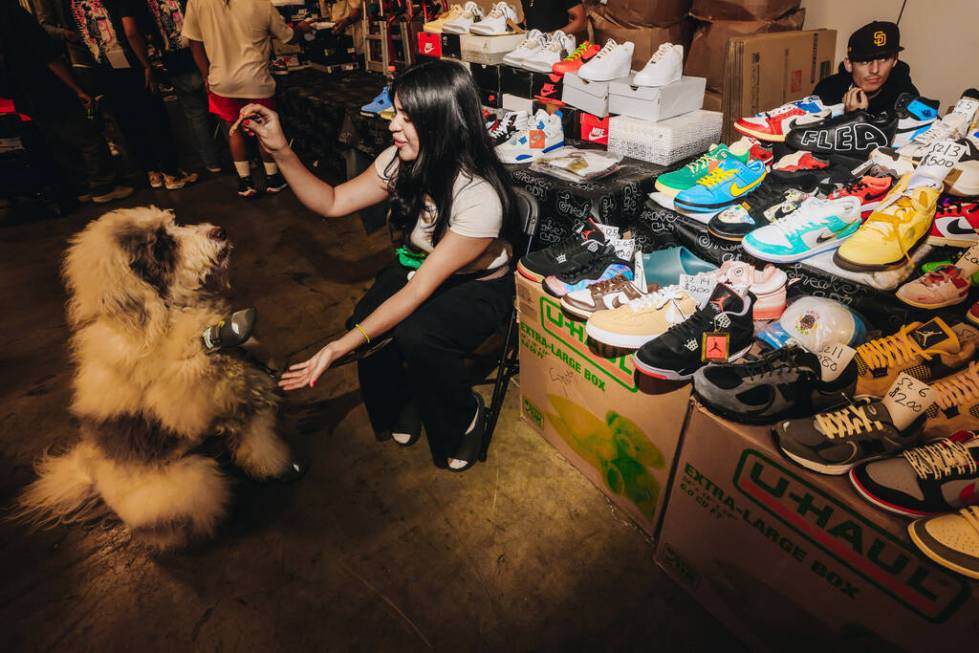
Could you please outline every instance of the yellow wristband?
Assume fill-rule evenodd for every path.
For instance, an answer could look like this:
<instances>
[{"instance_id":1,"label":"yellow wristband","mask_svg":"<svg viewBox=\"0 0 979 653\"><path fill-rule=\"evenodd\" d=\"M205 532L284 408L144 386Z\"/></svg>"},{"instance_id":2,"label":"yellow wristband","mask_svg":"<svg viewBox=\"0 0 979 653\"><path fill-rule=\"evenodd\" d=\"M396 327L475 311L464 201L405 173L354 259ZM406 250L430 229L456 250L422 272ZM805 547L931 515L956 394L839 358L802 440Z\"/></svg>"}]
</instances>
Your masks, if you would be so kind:
<instances>
[{"instance_id":1,"label":"yellow wristband","mask_svg":"<svg viewBox=\"0 0 979 653\"><path fill-rule=\"evenodd\" d=\"M365 340L368 345L371 342L371 338L362 326L358 323L354 325L357 330L361 333Z\"/></svg>"}]
</instances>

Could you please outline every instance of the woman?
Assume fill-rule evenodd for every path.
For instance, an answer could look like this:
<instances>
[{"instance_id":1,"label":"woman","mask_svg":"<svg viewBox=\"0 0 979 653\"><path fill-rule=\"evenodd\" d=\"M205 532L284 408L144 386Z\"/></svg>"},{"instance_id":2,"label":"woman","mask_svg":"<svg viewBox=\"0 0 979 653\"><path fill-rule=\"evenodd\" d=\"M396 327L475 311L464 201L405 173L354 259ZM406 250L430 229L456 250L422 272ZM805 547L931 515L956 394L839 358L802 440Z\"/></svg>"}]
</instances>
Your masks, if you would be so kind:
<instances>
[{"instance_id":1,"label":"woman","mask_svg":"<svg viewBox=\"0 0 979 653\"><path fill-rule=\"evenodd\" d=\"M478 93L467 70L452 61L436 61L412 67L391 84L396 113L389 127L395 144L384 151L366 172L334 188L308 172L288 146L275 112L254 103L242 108L243 128L255 134L270 153L299 199L312 210L326 217L342 217L390 198L392 223L406 234L399 261L423 260L416 271L397 261L379 273L372 288L358 304L348 324L349 332L283 374L279 385L288 391L314 385L318 377L339 357L391 334L394 342L359 362L359 378L367 412L379 439L386 439L388 432L397 443L408 447L418 439L424 424L434 464L459 472L475 464L482 443L485 406L467 382L464 359L507 318L514 294L510 246L506 240L514 204L505 169L496 157L484 125Z\"/></svg>"}]
</instances>

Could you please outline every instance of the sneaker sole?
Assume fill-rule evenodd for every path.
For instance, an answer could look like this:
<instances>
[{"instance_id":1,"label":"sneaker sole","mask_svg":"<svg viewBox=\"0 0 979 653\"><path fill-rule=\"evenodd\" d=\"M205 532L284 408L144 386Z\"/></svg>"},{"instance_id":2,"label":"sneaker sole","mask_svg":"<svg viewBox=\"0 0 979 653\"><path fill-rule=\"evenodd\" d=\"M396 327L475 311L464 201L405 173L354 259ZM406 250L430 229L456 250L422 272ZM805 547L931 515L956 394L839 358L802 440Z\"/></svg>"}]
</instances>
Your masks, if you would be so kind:
<instances>
[{"instance_id":1,"label":"sneaker sole","mask_svg":"<svg viewBox=\"0 0 979 653\"><path fill-rule=\"evenodd\" d=\"M979 326L979 317L975 316L973 316L971 312L967 312L966 315L966 319L973 324Z\"/></svg>"},{"instance_id":2,"label":"sneaker sole","mask_svg":"<svg viewBox=\"0 0 979 653\"><path fill-rule=\"evenodd\" d=\"M661 182L658 178L654 185L655 189L658 191L675 198L684 189L674 188L667 185Z\"/></svg>"},{"instance_id":3,"label":"sneaker sole","mask_svg":"<svg viewBox=\"0 0 979 653\"><path fill-rule=\"evenodd\" d=\"M929 235L926 243L941 246L947 246L959 248L969 248L979 242L979 238L970 240L963 240L941 236L933 236Z\"/></svg>"},{"instance_id":4,"label":"sneaker sole","mask_svg":"<svg viewBox=\"0 0 979 653\"><path fill-rule=\"evenodd\" d=\"M590 311L576 307L567 302L566 296L561 297L560 303L563 310L571 316L580 320L587 320L591 314L597 310L597 308Z\"/></svg>"},{"instance_id":5,"label":"sneaker sole","mask_svg":"<svg viewBox=\"0 0 979 653\"><path fill-rule=\"evenodd\" d=\"M857 493L864 499L873 505L888 512L906 517L915 518L932 516L939 513L929 513L916 511L900 507L880 499L872 494L860 483L855 474L855 467L848 472L848 477Z\"/></svg>"},{"instance_id":6,"label":"sneaker sole","mask_svg":"<svg viewBox=\"0 0 979 653\"><path fill-rule=\"evenodd\" d=\"M516 268L517 272L524 278L536 283L542 283L545 277L545 276L531 271L523 266L522 262L518 261Z\"/></svg>"},{"instance_id":7,"label":"sneaker sole","mask_svg":"<svg viewBox=\"0 0 979 653\"><path fill-rule=\"evenodd\" d=\"M873 459L867 459L852 463L840 465L832 465L817 463L808 459L799 456L788 451L779 445L779 450L789 459L799 465L807 469L828 475L839 476L846 474L859 463L871 461Z\"/></svg>"},{"instance_id":8,"label":"sneaker sole","mask_svg":"<svg viewBox=\"0 0 979 653\"><path fill-rule=\"evenodd\" d=\"M744 238L747 234L741 235L725 234L717 231L713 229L708 225L707 229L710 234L717 238L731 242L742 242Z\"/></svg>"},{"instance_id":9,"label":"sneaker sole","mask_svg":"<svg viewBox=\"0 0 979 653\"><path fill-rule=\"evenodd\" d=\"M895 293L895 297L904 303L915 308L926 309L937 309L955 305L963 302L967 299L968 295L941 303L931 304L927 304L916 302L904 297L899 293Z\"/></svg>"},{"instance_id":10,"label":"sneaker sole","mask_svg":"<svg viewBox=\"0 0 979 653\"><path fill-rule=\"evenodd\" d=\"M979 573L974 569L969 569L955 563L945 558L930 548L916 532L920 520L917 520L908 525L908 531L910 538L919 549L923 553L930 559L946 568L950 569L970 578L979 579Z\"/></svg>"},{"instance_id":11,"label":"sneaker sole","mask_svg":"<svg viewBox=\"0 0 979 653\"><path fill-rule=\"evenodd\" d=\"M771 415L755 415L722 407L712 402L699 393L694 389L693 393L699 402L705 406L709 411L725 419L744 424L760 426L769 425L785 419L791 419L794 414L790 411L785 411Z\"/></svg>"},{"instance_id":12,"label":"sneaker sole","mask_svg":"<svg viewBox=\"0 0 979 653\"><path fill-rule=\"evenodd\" d=\"M742 245L745 252L759 259L775 263L793 263L801 261L823 252L836 249L843 243L844 239L838 239L810 249L803 253L788 255L769 254L755 249L750 245L750 241L742 241Z\"/></svg>"},{"instance_id":13,"label":"sneaker sole","mask_svg":"<svg viewBox=\"0 0 979 653\"><path fill-rule=\"evenodd\" d=\"M129 188L125 191L119 192L114 191L101 196L91 196L91 202L98 204L104 204L115 200L127 198L133 194L134 190L135 189Z\"/></svg>"},{"instance_id":14,"label":"sneaker sole","mask_svg":"<svg viewBox=\"0 0 979 653\"><path fill-rule=\"evenodd\" d=\"M586 335L597 342L614 348L629 349L636 350L657 336L634 336L619 334L596 327L588 323L585 328Z\"/></svg>"},{"instance_id":15,"label":"sneaker sole","mask_svg":"<svg viewBox=\"0 0 979 653\"><path fill-rule=\"evenodd\" d=\"M744 135L753 137L761 141L776 142L785 142L785 135L775 135L764 132L759 132L735 123L734 126L735 130Z\"/></svg>"},{"instance_id":16,"label":"sneaker sole","mask_svg":"<svg viewBox=\"0 0 979 653\"><path fill-rule=\"evenodd\" d=\"M657 368L647 365L638 359L637 355L633 355L632 359L636 370L647 376L660 379L681 381L688 380L695 374L696 369L688 374L682 374L672 370ZM728 357L728 362L736 361L742 357L751 349L750 345Z\"/></svg>"},{"instance_id":17,"label":"sneaker sole","mask_svg":"<svg viewBox=\"0 0 979 653\"><path fill-rule=\"evenodd\" d=\"M288 184L277 187L268 187L265 189L267 193L276 194L288 188Z\"/></svg>"}]
</instances>

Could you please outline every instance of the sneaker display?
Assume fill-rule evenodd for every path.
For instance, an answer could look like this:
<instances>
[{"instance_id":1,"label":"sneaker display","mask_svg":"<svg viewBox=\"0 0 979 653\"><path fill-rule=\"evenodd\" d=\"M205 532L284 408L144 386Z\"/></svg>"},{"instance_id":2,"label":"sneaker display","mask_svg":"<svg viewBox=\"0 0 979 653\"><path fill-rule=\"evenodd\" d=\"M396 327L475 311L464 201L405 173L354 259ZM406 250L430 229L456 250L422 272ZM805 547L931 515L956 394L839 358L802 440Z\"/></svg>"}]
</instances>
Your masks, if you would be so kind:
<instances>
[{"instance_id":1,"label":"sneaker display","mask_svg":"<svg viewBox=\"0 0 979 653\"><path fill-rule=\"evenodd\" d=\"M957 199L943 195L937 205L927 242L931 244L958 247L970 247L979 241L979 202L975 199Z\"/></svg>"},{"instance_id":2,"label":"sneaker display","mask_svg":"<svg viewBox=\"0 0 979 653\"><path fill-rule=\"evenodd\" d=\"M907 450L893 457L861 464L850 470L849 477L858 494L877 507L907 517L922 517L955 510L979 502L979 494L976 490L979 479L979 435L970 431L962 431L949 438Z\"/></svg>"},{"instance_id":3,"label":"sneaker display","mask_svg":"<svg viewBox=\"0 0 979 653\"><path fill-rule=\"evenodd\" d=\"M188 185L195 183L199 177L198 173L192 172L189 173L180 169L175 175L163 174L164 185L167 190L178 190L183 188Z\"/></svg>"},{"instance_id":4,"label":"sneaker display","mask_svg":"<svg viewBox=\"0 0 979 653\"><path fill-rule=\"evenodd\" d=\"M772 320L780 318L786 307L787 300L786 287L788 280L786 273L771 264L759 270L753 265L744 261L726 260L718 270L698 273L694 275L683 274L679 275L678 285L688 291L700 306L706 303L718 283L729 285L742 295L748 290L755 297L752 314L753 320Z\"/></svg>"},{"instance_id":5,"label":"sneaker display","mask_svg":"<svg viewBox=\"0 0 979 653\"><path fill-rule=\"evenodd\" d=\"M652 56L644 68L635 74L632 81L632 85L653 87L664 86L679 80L682 76L683 60L683 46L663 42Z\"/></svg>"},{"instance_id":6,"label":"sneaker display","mask_svg":"<svg viewBox=\"0 0 979 653\"><path fill-rule=\"evenodd\" d=\"M889 175L877 176L866 174L858 178L841 184L827 195L827 199L833 200L845 197L856 197L860 202L861 217L868 217L872 211L876 209L897 181L894 177Z\"/></svg>"},{"instance_id":7,"label":"sneaker display","mask_svg":"<svg viewBox=\"0 0 979 653\"><path fill-rule=\"evenodd\" d=\"M786 418L807 416L845 404L856 382L856 366L851 362L837 378L830 381L823 381L821 375L822 367L817 356L799 347L787 347L763 354L753 361L727 364L712 364L699 369L693 377L693 390L702 403L714 413L737 422L749 424L770 424Z\"/></svg>"},{"instance_id":8,"label":"sneaker display","mask_svg":"<svg viewBox=\"0 0 979 653\"><path fill-rule=\"evenodd\" d=\"M967 298L971 285L969 279L971 275L966 275L957 267L953 265L945 265L902 285L895 293L896 297L908 305L925 309L936 309L961 303Z\"/></svg>"},{"instance_id":9,"label":"sneaker display","mask_svg":"<svg viewBox=\"0 0 979 653\"><path fill-rule=\"evenodd\" d=\"M276 194L288 187L288 184L280 172L276 172L276 173L267 177L266 182L265 192L273 194Z\"/></svg>"},{"instance_id":10,"label":"sneaker display","mask_svg":"<svg viewBox=\"0 0 979 653\"><path fill-rule=\"evenodd\" d=\"M527 128L529 120L529 114L525 111L508 111L503 117L496 119L488 129L494 147L499 145L510 139L516 132L525 131Z\"/></svg>"},{"instance_id":11,"label":"sneaker display","mask_svg":"<svg viewBox=\"0 0 979 653\"><path fill-rule=\"evenodd\" d=\"M98 204L107 203L119 199L123 199L133 194L134 190L132 187L121 185L116 185L109 191L93 193L90 197L91 201Z\"/></svg>"},{"instance_id":12,"label":"sneaker display","mask_svg":"<svg viewBox=\"0 0 979 653\"><path fill-rule=\"evenodd\" d=\"M544 73L551 73L554 65L560 61L569 53L575 50L576 38L559 30L551 34L544 45L536 50L521 63L521 67L527 70Z\"/></svg>"},{"instance_id":13,"label":"sneaker display","mask_svg":"<svg viewBox=\"0 0 979 653\"><path fill-rule=\"evenodd\" d=\"M965 323L958 323L951 327L941 318L936 317L925 323L911 322L893 334L872 340L857 346L854 359L857 363L858 379L855 397L881 398L902 372L927 383L941 378L968 364L975 354L979 331Z\"/></svg>"},{"instance_id":14,"label":"sneaker display","mask_svg":"<svg viewBox=\"0 0 979 653\"><path fill-rule=\"evenodd\" d=\"M484 36L503 35L511 32L510 27L511 24L516 24L518 17L515 8L510 5L506 2L499 2L493 6L490 12L482 17L479 21L472 24L468 33Z\"/></svg>"},{"instance_id":15,"label":"sneaker display","mask_svg":"<svg viewBox=\"0 0 979 653\"><path fill-rule=\"evenodd\" d=\"M540 284L547 276L564 274L585 266L596 258L609 241L618 238L619 232L617 227L602 225L589 221L584 224L576 233L569 238L545 248L531 253L519 259L516 269L520 276Z\"/></svg>"},{"instance_id":16,"label":"sneaker display","mask_svg":"<svg viewBox=\"0 0 979 653\"><path fill-rule=\"evenodd\" d=\"M740 133L762 141L781 142L785 140L786 136L793 126L800 118L808 116L829 116L830 113L817 96L813 95L799 100L793 101L771 110L737 120L734 124L734 128Z\"/></svg>"},{"instance_id":17,"label":"sneaker display","mask_svg":"<svg viewBox=\"0 0 979 653\"><path fill-rule=\"evenodd\" d=\"M423 31L431 33L442 33L443 26L446 22L458 20L462 15L463 11L462 5L454 4L448 8L448 11L438 14L435 20L423 23Z\"/></svg>"},{"instance_id":18,"label":"sneaker display","mask_svg":"<svg viewBox=\"0 0 979 653\"><path fill-rule=\"evenodd\" d=\"M953 571L971 578L979 579L979 507L969 506L955 513L935 516L916 520L908 526L909 536L915 544L928 558Z\"/></svg>"},{"instance_id":19,"label":"sneaker display","mask_svg":"<svg viewBox=\"0 0 979 653\"><path fill-rule=\"evenodd\" d=\"M745 163L734 157L729 157L719 162L711 172L697 180L693 186L678 193L674 200L676 207L693 212L710 212L720 210L729 206L748 194L761 184L767 174L766 165L760 161L750 160Z\"/></svg>"},{"instance_id":20,"label":"sneaker display","mask_svg":"<svg viewBox=\"0 0 979 653\"><path fill-rule=\"evenodd\" d=\"M784 157L773 168L771 172L772 179L789 186L808 192L814 192L829 184L844 184L855 180L852 170L863 162L845 157L833 157L826 159L804 152L797 160L799 165L793 165L783 162L792 157ZM807 158L804 154L810 154L812 158ZM820 165L825 160L826 166Z\"/></svg>"},{"instance_id":21,"label":"sneaker display","mask_svg":"<svg viewBox=\"0 0 979 653\"><path fill-rule=\"evenodd\" d=\"M711 145L707 152L691 162L680 168L660 175L656 178L655 189L674 197L679 193L692 187L699 180L714 170L719 162L729 157L733 157L745 163L749 160L752 143L746 139L741 139L729 146L722 144Z\"/></svg>"},{"instance_id":22,"label":"sneaker display","mask_svg":"<svg viewBox=\"0 0 979 653\"><path fill-rule=\"evenodd\" d=\"M562 308L572 316L582 319L587 319L593 313L600 310L609 310L617 308L645 296L634 283L623 275L618 275L609 279L591 285L586 288L566 294L561 299Z\"/></svg>"},{"instance_id":23,"label":"sneaker display","mask_svg":"<svg viewBox=\"0 0 979 653\"><path fill-rule=\"evenodd\" d=\"M635 242L619 240L610 242L608 246L593 260L581 268L559 275L552 275L545 278L542 285L545 291L556 297L562 297L570 293L584 289L596 283L610 279L618 275L624 276L628 281L634 279L634 273L630 262Z\"/></svg>"},{"instance_id":24,"label":"sneaker display","mask_svg":"<svg viewBox=\"0 0 979 653\"><path fill-rule=\"evenodd\" d=\"M632 42L617 43L614 39L609 39L600 51L589 61L581 66L577 72L580 78L587 81L609 81L629 76L632 58L635 46Z\"/></svg>"},{"instance_id":25,"label":"sneaker display","mask_svg":"<svg viewBox=\"0 0 979 653\"><path fill-rule=\"evenodd\" d=\"M866 159L875 148L888 146L892 140L897 128L897 116L884 113L873 116L864 111L856 111L801 126L797 125L785 136L785 143L791 148L827 155L840 154Z\"/></svg>"},{"instance_id":26,"label":"sneaker display","mask_svg":"<svg viewBox=\"0 0 979 653\"><path fill-rule=\"evenodd\" d=\"M761 260L779 263L793 263L823 251L834 249L858 230L861 224L860 200L856 197L849 196L836 199L826 199L808 198L794 211L746 235L742 241L745 252Z\"/></svg>"},{"instance_id":27,"label":"sneaker display","mask_svg":"<svg viewBox=\"0 0 979 653\"><path fill-rule=\"evenodd\" d=\"M930 437L939 437L962 430L975 430L979 424L979 363L971 362L967 368L937 381L931 384L936 398L935 402L927 411L927 421L925 427L925 434Z\"/></svg>"},{"instance_id":28,"label":"sneaker display","mask_svg":"<svg viewBox=\"0 0 979 653\"><path fill-rule=\"evenodd\" d=\"M553 73L565 74L571 72L577 72L583 64L591 60L602 48L598 45L585 40L572 53L556 64L552 68Z\"/></svg>"},{"instance_id":29,"label":"sneaker display","mask_svg":"<svg viewBox=\"0 0 979 653\"><path fill-rule=\"evenodd\" d=\"M914 138L907 144L899 148L895 148L899 156L906 159L920 158L934 143L946 140L955 140L964 137L969 130L971 124L979 111L979 94L971 89L966 91L956 104L953 110L939 120L934 121L931 127Z\"/></svg>"},{"instance_id":30,"label":"sneaker display","mask_svg":"<svg viewBox=\"0 0 979 653\"><path fill-rule=\"evenodd\" d=\"M637 273L641 274L641 287L649 291L678 284L683 276L693 276L703 273L717 271L717 266L699 258L684 246L663 248L642 254L637 261ZM707 291L713 290L712 286Z\"/></svg>"},{"instance_id":31,"label":"sneaker display","mask_svg":"<svg viewBox=\"0 0 979 653\"><path fill-rule=\"evenodd\" d=\"M852 403L841 409L820 413L814 416L780 422L773 429L778 447L789 459L806 468L823 474L842 475L859 463L879 458L919 444L921 429L925 416L921 416L905 429L897 429L887 408L880 400Z\"/></svg>"},{"instance_id":32,"label":"sneaker display","mask_svg":"<svg viewBox=\"0 0 979 653\"><path fill-rule=\"evenodd\" d=\"M752 317L752 306L754 299L750 292L743 296L726 284L718 284L706 304L685 321L669 328L666 332L643 345L632 358L637 371L655 378L674 380L687 380L700 368L710 362L730 362L743 356L752 347L754 332Z\"/></svg>"},{"instance_id":33,"label":"sneaker display","mask_svg":"<svg viewBox=\"0 0 979 653\"><path fill-rule=\"evenodd\" d=\"M895 104L895 112L898 118L898 122L894 138L890 144L892 148L901 148L928 130L938 117L940 106L940 101L919 97L906 92L900 95Z\"/></svg>"},{"instance_id":34,"label":"sneaker display","mask_svg":"<svg viewBox=\"0 0 979 653\"><path fill-rule=\"evenodd\" d=\"M685 321L697 311L697 303L686 291L675 285L643 296L623 306L606 310L599 310L589 315L585 330L588 336L597 342L613 347L631 349L637 349L665 332L671 327Z\"/></svg>"},{"instance_id":35,"label":"sneaker display","mask_svg":"<svg viewBox=\"0 0 979 653\"><path fill-rule=\"evenodd\" d=\"M458 16L451 18L447 18L442 25L441 32L447 34L463 34L468 33L472 25L477 21L482 19L484 15L482 10L475 2L469 1L463 6L461 11Z\"/></svg>"},{"instance_id":36,"label":"sneaker display","mask_svg":"<svg viewBox=\"0 0 979 653\"><path fill-rule=\"evenodd\" d=\"M393 107L393 103L390 94L390 86L385 86L381 92L369 103L361 107L361 112L365 114L379 114L380 112Z\"/></svg>"},{"instance_id":37,"label":"sneaker display","mask_svg":"<svg viewBox=\"0 0 979 653\"><path fill-rule=\"evenodd\" d=\"M909 254L919 242L927 236L930 230L941 188L930 185L920 185L910 189L908 184L909 176L904 176L883 200L883 208L874 211L852 237L847 240L835 253L834 263L845 270L856 271L874 271L902 265L911 258Z\"/></svg>"},{"instance_id":38,"label":"sneaker display","mask_svg":"<svg viewBox=\"0 0 979 653\"><path fill-rule=\"evenodd\" d=\"M521 66L524 60L531 56L539 49L547 43L547 39L540 30L534 29L528 32L524 40L520 43L516 49L506 54L503 58L503 63L517 67Z\"/></svg>"},{"instance_id":39,"label":"sneaker display","mask_svg":"<svg viewBox=\"0 0 979 653\"><path fill-rule=\"evenodd\" d=\"M258 194L257 190L250 176L248 177L238 177L238 190L237 192L240 197L249 198L255 198Z\"/></svg>"},{"instance_id":40,"label":"sneaker display","mask_svg":"<svg viewBox=\"0 0 979 653\"><path fill-rule=\"evenodd\" d=\"M969 136L955 142L965 146L966 151L956 163L945 179L946 191L950 194L962 197L974 197L979 195L979 134L975 137Z\"/></svg>"},{"instance_id":41,"label":"sneaker display","mask_svg":"<svg viewBox=\"0 0 979 653\"><path fill-rule=\"evenodd\" d=\"M723 210L712 217L708 223L708 231L717 238L734 241L740 241L749 233L784 217L797 210L810 195L802 190L777 184L766 183L738 204Z\"/></svg>"},{"instance_id":42,"label":"sneaker display","mask_svg":"<svg viewBox=\"0 0 979 653\"><path fill-rule=\"evenodd\" d=\"M495 148L501 162L510 164L527 163L548 152L564 146L564 135L561 114L549 114L543 110L538 111L528 125L527 129L515 133L506 141Z\"/></svg>"}]
</instances>

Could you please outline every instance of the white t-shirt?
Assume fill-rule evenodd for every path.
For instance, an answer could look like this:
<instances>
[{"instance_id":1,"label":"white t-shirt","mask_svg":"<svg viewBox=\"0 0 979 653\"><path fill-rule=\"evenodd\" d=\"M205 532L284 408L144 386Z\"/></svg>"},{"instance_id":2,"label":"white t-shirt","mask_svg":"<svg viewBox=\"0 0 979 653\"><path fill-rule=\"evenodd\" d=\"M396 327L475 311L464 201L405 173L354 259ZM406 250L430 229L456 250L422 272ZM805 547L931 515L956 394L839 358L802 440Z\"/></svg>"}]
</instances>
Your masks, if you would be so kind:
<instances>
[{"instance_id":1,"label":"white t-shirt","mask_svg":"<svg viewBox=\"0 0 979 653\"><path fill-rule=\"evenodd\" d=\"M293 38L293 32L269 0L189 0L185 10L182 34L184 38L203 42L210 64L208 82L211 92L223 97L249 99L267 98L274 95L275 83L269 70L269 61L272 36L286 43Z\"/></svg>"},{"instance_id":2,"label":"white t-shirt","mask_svg":"<svg viewBox=\"0 0 979 653\"><path fill-rule=\"evenodd\" d=\"M503 212L500 197L490 183L483 179L460 172L453 185L452 214L449 219L448 229L462 236L478 238L495 238L493 242L481 256L457 273L466 273L498 269L510 262L511 250L509 243L500 237L503 223ZM432 237L436 217L434 205L429 201L423 214L418 220L408 240L413 248L428 253L433 252ZM397 173L400 160L388 171L389 164L397 159L397 147L391 146L385 150L375 159L374 166L379 177L386 182L390 181Z\"/></svg>"}]
</instances>

